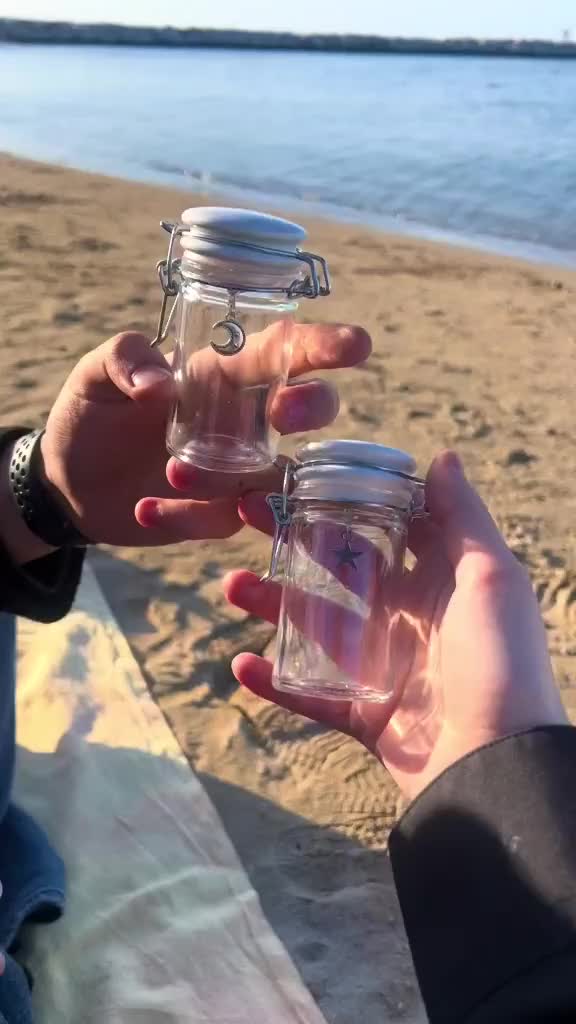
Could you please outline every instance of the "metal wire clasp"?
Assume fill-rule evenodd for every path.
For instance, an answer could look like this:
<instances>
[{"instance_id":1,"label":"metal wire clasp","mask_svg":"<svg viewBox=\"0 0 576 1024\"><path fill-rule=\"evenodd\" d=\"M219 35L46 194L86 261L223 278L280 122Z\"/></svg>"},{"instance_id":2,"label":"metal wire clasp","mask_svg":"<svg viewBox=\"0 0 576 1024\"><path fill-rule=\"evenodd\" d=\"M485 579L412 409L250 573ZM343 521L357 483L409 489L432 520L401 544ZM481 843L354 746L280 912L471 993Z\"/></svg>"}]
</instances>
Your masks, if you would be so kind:
<instances>
[{"instance_id":1,"label":"metal wire clasp","mask_svg":"<svg viewBox=\"0 0 576 1024\"><path fill-rule=\"evenodd\" d=\"M226 239L226 246L253 251L265 256L288 258L307 267L308 272L304 279L296 278L290 285L270 287L266 290L286 295L290 298L299 297L315 298L329 295L331 290L329 271L325 258L299 249L291 252L251 242L234 239ZM163 342L167 336L175 313L180 280L181 258L173 258L176 240L189 230L185 225L161 221L161 227L170 233L167 257L156 265L163 295L156 336L151 343L152 348ZM218 322L218 326L228 331L229 339L223 346L213 346L222 354L230 354L241 349L243 342L237 329L233 334L226 322ZM233 294L240 292L256 292L262 290L262 285L249 285L236 281L221 283ZM222 240L205 234L203 241L217 243ZM202 284L213 284L196 274L192 278ZM168 313L170 298L175 299ZM225 318L230 324L233 318Z\"/></svg>"},{"instance_id":2,"label":"metal wire clasp","mask_svg":"<svg viewBox=\"0 0 576 1024\"><path fill-rule=\"evenodd\" d=\"M295 464L292 460L288 459L285 467L282 493L270 493L266 499L274 517L275 527L271 556L268 571L261 578L261 582L267 582L273 579L278 575L283 547L292 518L292 510L289 497L293 479Z\"/></svg>"},{"instance_id":3,"label":"metal wire clasp","mask_svg":"<svg viewBox=\"0 0 576 1024\"><path fill-rule=\"evenodd\" d=\"M156 335L151 343L151 347L161 344L167 336L174 316L179 286L176 276L180 269L180 259L174 259L174 248L177 238L181 236L185 229L181 225L160 221L163 229L170 232L170 237L166 259L159 261L156 268L163 293L162 302ZM167 310L170 297L174 299L168 315Z\"/></svg>"},{"instance_id":4,"label":"metal wire clasp","mask_svg":"<svg viewBox=\"0 0 576 1024\"><path fill-rule=\"evenodd\" d=\"M413 478L414 482L417 486L413 495L410 508L410 515L412 520L425 520L430 518L430 513L426 505L425 494L425 481L417 478Z\"/></svg>"}]
</instances>

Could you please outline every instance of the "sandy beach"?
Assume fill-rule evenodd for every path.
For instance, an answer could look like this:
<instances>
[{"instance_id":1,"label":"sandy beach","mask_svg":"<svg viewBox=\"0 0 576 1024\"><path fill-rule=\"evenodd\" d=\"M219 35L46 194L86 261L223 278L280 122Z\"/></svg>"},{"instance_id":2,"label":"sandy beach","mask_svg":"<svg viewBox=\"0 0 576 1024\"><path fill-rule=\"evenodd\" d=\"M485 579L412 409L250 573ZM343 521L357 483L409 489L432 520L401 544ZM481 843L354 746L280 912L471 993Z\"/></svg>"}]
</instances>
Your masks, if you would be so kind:
<instances>
[{"instance_id":1,"label":"sandy beach","mask_svg":"<svg viewBox=\"0 0 576 1024\"><path fill-rule=\"evenodd\" d=\"M264 651L272 641L272 629L230 608L223 600L219 579L231 567L265 568L270 543L245 530L225 546L200 543L162 550L99 549L89 555L109 602L179 743L207 788L262 899L264 910L331 1024L376 1024L423 1019L385 852L386 838L401 804L387 773L355 743L264 704L237 688L228 665L239 650ZM365 366L338 374L342 399L341 416L325 436L368 439L404 448L415 454L423 473L438 448L456 446L512 547L531 572L546 621L557 676L570 709L576 711L576 484L572 471L576 361L576 273L380 233L356 226L317 221L307 223L311 249L329 257L334 287L330 300L302 306L302 318L362 323L372 334L375 352ZM63 380L80 355L123 328L155 332L160 296L154 265L165 253L165 237L157 225L161 218L175 219L184 207L209 202L211 197L126 182L3 156L0 160L0 280L3 320L0 354L0 409L3 424L42 424Z\"/></svg>"}]
</instances>

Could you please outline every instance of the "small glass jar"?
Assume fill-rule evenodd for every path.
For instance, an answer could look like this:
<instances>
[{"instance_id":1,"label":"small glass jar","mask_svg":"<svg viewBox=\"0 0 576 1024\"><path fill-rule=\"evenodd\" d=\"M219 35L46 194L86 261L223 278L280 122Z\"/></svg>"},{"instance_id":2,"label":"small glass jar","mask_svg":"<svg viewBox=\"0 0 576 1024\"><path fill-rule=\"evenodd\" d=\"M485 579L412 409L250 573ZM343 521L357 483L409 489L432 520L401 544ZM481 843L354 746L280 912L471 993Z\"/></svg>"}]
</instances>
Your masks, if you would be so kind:
<instances>
[{"instance_id":1,"label":"small glass jar","mask_svg":"<svg viewBox=\"0 0 576 1024\"><path fill-rule=\"evenodd\" d=\"M277 523L270 571L264 579L274 578L283 560L282 595L273 683L278 690L325 699L387 702L393 697L402 671L403 643L408 643L407 620L402 595L408 525L413 517L424 515L423 482L415 477L415 461L402 451L370 443L343 440L310 443L296 451L296 460L288 466L283 495L270 495L268 499Z\"/></svg>"},{"instance_id":2,"label":"small glass jar","mask_svg":"<svg viewBox=\"0 0 576 1024\"><path fill-rule=\"evenodd\" d=\"M292 353L292 326L300 297L313 298L330 293L326 261L299 249L307 234L302 227L285 220L249 210L204 207L185 210L178 225L162 225L171 232L168 258L157 265L165 297L155 344L166 338L171 321L175 324L174 376L176 384L176 399L167 429L167 447L171 454L202 469L234 473L261 470L276 458L279 438L276 395L287 382ZM170 316L166 319L168 297L175 299ZM173 257L177 241L183 251L180 258Z\"/></svg>"}]
</instances>

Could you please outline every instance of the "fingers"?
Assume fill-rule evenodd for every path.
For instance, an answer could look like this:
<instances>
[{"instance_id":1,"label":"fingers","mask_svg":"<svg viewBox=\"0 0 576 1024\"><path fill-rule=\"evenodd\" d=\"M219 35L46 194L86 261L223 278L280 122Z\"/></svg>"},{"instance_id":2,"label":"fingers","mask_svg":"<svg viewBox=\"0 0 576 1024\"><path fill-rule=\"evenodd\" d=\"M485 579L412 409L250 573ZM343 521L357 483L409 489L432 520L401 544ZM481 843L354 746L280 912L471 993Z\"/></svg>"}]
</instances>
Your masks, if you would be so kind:
<instances>
[{"instance_id":1,"label":"fingers","mask_svg":"<svg viewBox=\"0 0 576 1024\"><path fill-rule=\"evenodd\" d=\"M290 376L294 377L321 369L331 369L355 366L368 358L372 349L371 337L364 329L358 326L321 324L315 325L295 325L293 329L293 347Z\"/></svg>"},{"instance_id":2,"label":"fingers","mask_svg":"<svg viewBox=\"0 0 576 1024\"><path fill-rule=\"evenodd\" d=\"M224 364L227 376L244 386L271 380L279 375L281 347L289 341L291 348L289 376L293 378L320 370L341 368L354 366L366 360L370 354L372 346L370 337L364 329L357 326L325 324L302 325L280 320L258 334L251 336L240 358Z\"/></svg>"},{"instance_id":3,"label":"fingers","mask_svg":"<svg viewBox=\"0 0 576 1024\"><path fill-rule=\"evenodd\" d=\"M155 396L165 401L172 395L173 381L169 364L157 348L152 349L147 338L138 332L122 332L82 358L72 373L68 383L75 393L88 400L150 399ZM351 366L366 359L371 349L370 337L362 328L325 325L295 325L290 375L295 376L315 370ZM318 381L303 385L305 390L292 397L285 395L277 396L277 408L273 414L282 432L308 430L330 423L337 411L335 393L330 386ZM267 349L271 368L278 362L273 327L265 344L257 346L253 357L259 365L258 376L266 375Z\"/></svg>"},{"instance_id":4,"label":"fingers","mask_svg":"<svg viewBox=\"0 0 576 1024\"><path fill-rule=\"evenodd\" d=\"M443 551L442 535L439 526L429 519L414 519L409 526L408 537L408 548L419 560L433 550L438 550Z\"/></svg>"},{"instance_id":5,"label":"fingers","mask_svg":"<svg viewBox=\"0 0 576 1024\"><path fill-rule=\"evenodd\" d=\"M203 470L171 457L166 468L166 474L168 481L173 488L184 493L189 497L202 501L227 498L237 500L239 496L247 492L262 492L262 495L282 488L282 474L274 465L268 470L256 473L217 473Z\"/></svg>"},{"instance_id":6,"label":"fingers","mask_svg":"<svg viewBox=\"0 0 576 1024\"><path fill-rule=\"evenodd\" d=\"M242 496L238 503L238 512L244 523L254 528L267 535L273 536L275 529L274 519L271 511L266 501L264 493L257 491L251 491Z\"/></svg>"},{"instance_id":7,"label":"fingers","mask_svg":"<svg viewBox=\"0 0 576 1024\"><path fill-rule=\"evenodd\" d=\"M334 729L344 732L350 732L350 704L346 702L328 701L296 696L276 690L272 684L272 664L265 659L250 653L245 653L237 656L232 663L232 671L237 681L256 695L290 711Z\"/></svg>"},{"instance_id":8,"label":"fingers","mask_svg":"<svg viewBox=\"0 0 576 1024\"><path fill-rule=\"evenodd\" d=\"M286 620L290 621L295 629L312 643L318 645L342 671L346 676L357 680L378 678L382 663L382 656L386 630L384 623L371 618L365 619L342 605L325 598L293 587L286 588L283 610ZM279 617L282 588L277 582L261 582L253 573L244 571L230 573L224 580L224 591L229 601L250 614L276 624Z\"/></svg>"},{"instance_id":9,"label":"fingers","mask_svg":"<svg viewBox=\"0 0 576 1024\"><path fill-rule=\"evenodd\" d=\"M326 381L318 380L309 380L304 382L294 383L278 391L271 405L270 412L270 420L275 429L282 435L320 429L332 423L338 414L340 405L338 393L335 387Z\"/></svg>"},{"instance_id":10,"label":"fingers","mask_svg":"<svg viewBox=\"0 0 576 1024\"><path fill-rule=\"evenodd\" d=\"M333 369L354 366L364 361L371 353L371 340L366 331L359 327L327 324L300 325L281 319L260 332L250 334L244 348L233 359L217 354L210 348L200 349L192 355L188 368L188 376L200 387L205 387L214 371L233 390L268 384L285 374L285 353L290 352L289 377L293 378L320 370Z\"/></svg>"},{"instance_id":11,"label":"fingers","mask_svg":"<svg viewBox=\"0 0 576 1024\"><path fill-rule=\"evenodd\" d=\"M427 503L435 523L439 526L446 553L457 578L470 568L477 574L484 571L491 572L495 569L519 568L516 560L507 546L482 500L467 480L459 459L453 452L444 452L435 459L429 472L426 488Z\"/></svg>"},{"instance_id":12,"label":"fingers","mask_svg":"<svg viewBox=\"0 0 576 1024\"><path fill-rule=\"evenodd\" d=\"M134 400L148 400L156 398L166 403L172 395L173 380L170 368L162 353L156 348L152 349L148 339L143 335L136 332L124 332L111 339L83 357L72 372L68 383L78 396L91 401L122 401L128 398Z\"/></svg>"},{"instance_id":13,"label":"fingers","mask_svg":"<svg viewBox=\"0 0 576 1024\"><path fill-rule=\"evenodd\" d=\"M303 432L319 429L331 423L339 412L339 400L337 391L329 382L318 380L310 380L280 389L273 401L270 412L271 422L280 433ZM276 490L282 486L281 473L273 467L266 471L252 474L221 474L205 471L172 458L167 465L167 477L171 486L199 500L208 500L215 497L238 496L252 490L265 492Z\"/></svg>"},{"instance_id":14,"label":"fingers","mask_svg":"<svg viewBox=\"0 0 576 1024\"><path fill-rule=\"evenodd\" d=\"M282 591L280 584L273 582L262 583L255 574L245 570L239 570L228 573L223 580L223 588L225 596L230 603L257 617L276 625L278 621Z\"/></svg>"},{"instance_id":15,"label":"fingers","mask_svg":"<svg viewBox=\"0 0 576 1024\"><path fill-rule=\"evenodd\" d=\"M205 502L181 499L167 499L147 497L138 502L135 509L136 521L150 532L149 542L156 544L169 544L187 540L231 538L244 525L238 514L236 502L227 500L220 500Z\"/></svg>"}]
</instances>

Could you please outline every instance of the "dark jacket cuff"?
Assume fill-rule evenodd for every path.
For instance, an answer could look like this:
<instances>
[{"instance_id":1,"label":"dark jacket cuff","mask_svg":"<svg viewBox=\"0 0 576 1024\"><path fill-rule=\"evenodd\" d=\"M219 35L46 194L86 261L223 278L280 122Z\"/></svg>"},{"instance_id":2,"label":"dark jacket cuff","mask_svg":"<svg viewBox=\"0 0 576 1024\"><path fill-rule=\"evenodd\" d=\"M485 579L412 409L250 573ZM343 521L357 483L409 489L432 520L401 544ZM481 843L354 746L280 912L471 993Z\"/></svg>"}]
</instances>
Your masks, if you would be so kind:
<instances>
[{"instance_id":1,"label":"dark jacket cuff","mask_svg":"<svg viewBox=\"0 0 576 1024\"><path fill-rule=\"evenodd\" d=\"M16 565L0 541L0 611L47 623L61 619L69 610L74 600L81 575L85 552L82 548L64 548L42 558L23 565ZM29 428L23 427L0 428L0 452L10 443L27 432Z\"/></svg>"},{"instance_id":2,"label":"dark jacket cuff","mask_svg":"<svg viewBox=\"0 0 576 1024\"><path fill-rule=\"evenodd\" d=\"M56 621L64 616L72 606L80 579L85 553L84 549L76 548L65 548L23 566L18 566L13 563L8 553L0 545L0 610L9 613L45 623Z\"/></svg>"},{"instance_id":3,"label":"dark jacket cuff","mask_svg":"<svg viewBox=\"0 0 576 1024\"><path fill-rule=\"evenodd\" d=\"M521 1020L514 1015L514 1000L506 990L521 976L536 972L546 960L541 981L555 974L549 958L557 955L559 963L576 939L576 730L569 726L551 726L508 738L474 752L447 771L412 804L389 837L393 871L418 978L431 1022ZM497 1007L509 1005L504 1017ZM545 998L541 983L534 990ZM485 1016L476 1012L484 1004ZM576 977L572 983L576 999Z\"/></svg>"}]
</instances>

